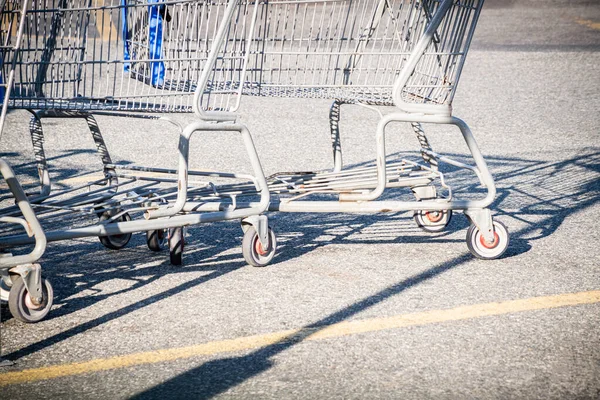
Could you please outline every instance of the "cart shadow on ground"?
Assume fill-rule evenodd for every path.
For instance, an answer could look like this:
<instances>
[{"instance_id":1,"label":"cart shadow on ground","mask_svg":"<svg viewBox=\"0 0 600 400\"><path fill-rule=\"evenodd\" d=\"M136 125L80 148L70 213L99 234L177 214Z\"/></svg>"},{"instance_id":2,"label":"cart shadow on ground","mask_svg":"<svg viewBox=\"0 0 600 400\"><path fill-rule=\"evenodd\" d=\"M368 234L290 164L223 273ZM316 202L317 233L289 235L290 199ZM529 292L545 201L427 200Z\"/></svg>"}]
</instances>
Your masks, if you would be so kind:
<instances>
[{"instance_id":1,"label":"cart shadow on ground","mask_svg":"<svg viewBox=\"0 0 600 400\"><path fill-rule=\"evenodd\" d=\"M512 244L508 257L527 251L530 242L549 236L562 224L567 217L577 212L583 212L600 201L600 152L596 149L587 149L584 154L572 159L554 163L522 160L521 166L513 163L511 170L496 175L500 194L495 208L500 216L509 217L525 223L524 227L512 233ZM379 304L388 299L472 260L470 254L464 254L387 287L376 293L304 327L293 334L274 344L266 346L243 356L217 359L205 363L135 396L136 399L158 399L173 398L175 393L193 394L197 398L212 398L273 367L272 358L309 338L316 333L333 324L341 322ZM512 210L509 200L512 196L520 199L512 199L522 204L518 210ZM492 165L499 160L488 159Z\"/></svg>"},{"instance_id":2,"label":"cart shadow on ground","mask_svg":"<svg viewBox=\"0 0 600 400\"><path fill-rule=\"evenodd\" d=\"M109 297L141 289L165 275L202 270L203 275L129 305L123 307L1 356L10 360L17 360L184 291L190 290L238 269L247 267L240 254L227 251L240 244L241 230L236 223L206 224L192 231L192 245L186 254L184 267L169 266L167 253L151 253L145 246L143 237L138 235L132 240L134 247L119 251L117 261L113 251L106 250L96 241L76 241L50 247L44 258L53 260L47 271L55 288L57 309L53 310L48 321L77 312ZM492 208L499 219L511 226L519 224L520 229L511 231L511 245L506 256L510 257L529 251L532 242L548 236L561 226L566 218L577 212L583 212L600 201L600 149L589 148L573 159L556 162L488 157L498 188L497 200ZM208 398L223 392L270 368L272 357L299 343L326 326L343 321L413 287L460 266L473 259L465 247L464 253L403 280L303 328L297 333L277 343L257 350L247 355L210 361L140 394L138 398L167 398L187 390L201 398ZM303 255L319 247L335 244L342 245L356 243L421 243L465 241L454 237L457 230L464 230L468 225L464 217L457 215L446 232L430 235L418 231L409 215L403 213L390 215L294 214L279 214L274 222L282 243L271 268L277 268L277 264ZM130 280L134 283L125 289L104 293L95 287L114 279ZM470 177L461 188L468 191L475 188ZM8 310L3 310L3 321L8 319Z\"/></svg>"}]
</instances>

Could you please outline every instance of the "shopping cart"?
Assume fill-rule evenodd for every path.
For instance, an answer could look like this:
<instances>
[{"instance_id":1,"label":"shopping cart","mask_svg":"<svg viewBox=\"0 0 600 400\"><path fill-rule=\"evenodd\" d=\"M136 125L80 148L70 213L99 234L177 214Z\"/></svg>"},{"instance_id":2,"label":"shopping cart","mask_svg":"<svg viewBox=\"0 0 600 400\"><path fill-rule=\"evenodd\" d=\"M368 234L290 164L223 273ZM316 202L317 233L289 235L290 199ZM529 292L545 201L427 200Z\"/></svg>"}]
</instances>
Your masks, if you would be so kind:
<instances>
[{"instance_id":1,"label":"shopping cart","mask_svg":"<svg viewBox=\"0 0 600 400\"><path fill-rule=\"evenodd\" d=\"M28 236L32 238L35 244L34 248L28 254L16 255L4 252L0 253L0 302L5 301L9 303L11 312L18 314L23 313L33 320L39 320L46 316L52 305L53 293L51 284L41 277L41 266L36 263L45 251L46 239L42 228L22 188L13 171L4 158L0 158L0 171L13 197L20 215L14 216L0 215L0 223L17 226L25 230ZM7 52L14 52L20 48L25 24L25 15L28 5L28 0L16 2L5 1L2 5L0 36L0 64ZM0 116L0 140L5 125L9 99L15 74L16 59L13 59L6 69L7 73L0 77L0 95L3 101ZM6 39L10 34L15 39L10 43Z\"/></svg>"},{"instance_id":2,"label":"shopping cart","mask_svg":"<svg viewBox=\"0 0 600 400\"><path fill-rule=\"evenodd\" d=\"M470 129L464 121L452 116L452 103L484 0L313 0L307 1L271 0L260 2L251 38L243 49L248 61L240 70L223 61L232 39L221 39L210 75L201 75L194 105L196 113L206 120L224 121L235 119L233 114L239 104L239 92L222 92L211 90L219 83L242 89L242 95L335 99L330 111L330 123L335 167L330 171L273 174L268 180L272 198L269 211L318 213L347 212L371 213L413 211L416 224L426 231L435 232L445 229L454 210L463 211L472 224L467 232L467 245L472 254L485 260L502 257L509 244L509 234L505 225L493 219L489 208L496 195L494 182ZM374 168L343 169L339 130L340 110L343 104L357 104L372 109L380 115L376 136L377 154ZM451 125L458 128L471 153L474 164L468 164L434 152L425 133L423 124ZM386 129L394 122L409 122L419 141L422 163L406 159L388 161L386 149ZM444 163L473 173L487 192L481 199L455 198L439 166ZM386 189L410 188L417 201L379 200ZM230 2L231 14L224 17L221 28L224 35L236 25L234 5ZM199 210L203 205L187 202L182 210ZM395 111L384 114L386 109L378 106L393 106Z\"/></svg>"},{"instance_id":3,"label":"shopping cart","mask_svg":"<svg viewBox=\"0 0 600 400\"><path fill-rule=\"evenodd\" d=\"M156 252L168 246L172 265L181 265L185 240L183 227L206 222L239 219L245 234L261 252L260 265L267 265L275 251L275 241L270 239L266 218L262 214L268 208L270 193L250 133L244 125L233 122L216 125L199 120L184 128L173 122L180 132L178 170L114 164L111 159L108 149L92 112L150 118L146 113L191 112L197 78L206 68L214 33L228 4L199 1L177 1L166 4L153 1L113 1L100 4L82 0L35 0L24 10L20 34L16 36L10 27L3 33L2 76L10 76L11 96L4 99L3 108L31 110L31 133L40 181L40 190L26 195L11 186L15 178L6 171L1 170L19 207L5 203L0 213L0 249L13 249L33 242L31 231L22 219L40 221L41 225L35 235L36 247L30 258L37 261L46 247L46 242L93 236L98 236L103 245L113 250L126 246L134 232L146 232L148 247ZM82 118L87 122L103 166L100 177L89 182L58 189L52 187L44 150L42 121L48 118ZM252 169L252 174L194 171L188 170L190 140L194 133L207 131L232 132L241 135ZM15 277L20 271L22 261L16 256L2 260L3 286L0 293L5 297L15 318L27 322L37 322L45 316L52 303L52 290L48 289L44 312L35 313L30 303L21 302L17 308ZM225 198L231 201L227 207L206 212L181 210L186 201L204 204ZM20 2L8 0L2 4L2 21L14 16ZM174 24L166 25L166 20L187 20L176 29ZM241 63L233 48L229 57L232 63ZM235 7L241 19L245 7ZM247 197L246 205L236 202ZM17 220L23 227L13 225ZM15 45L21 39L22 46Z\"/></svg>"}]
</instances>

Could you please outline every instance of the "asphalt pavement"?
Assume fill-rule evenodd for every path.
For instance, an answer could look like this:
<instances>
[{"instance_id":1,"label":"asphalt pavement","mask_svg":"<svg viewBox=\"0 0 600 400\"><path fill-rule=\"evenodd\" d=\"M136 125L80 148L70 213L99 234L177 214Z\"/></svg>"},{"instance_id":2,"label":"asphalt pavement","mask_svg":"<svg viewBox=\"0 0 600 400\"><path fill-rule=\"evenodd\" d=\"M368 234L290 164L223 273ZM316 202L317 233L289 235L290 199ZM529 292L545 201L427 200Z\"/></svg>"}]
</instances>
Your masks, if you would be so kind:
<instances>
[{"instance_id":1,"label":"asphalt pavement","mask_svg":"<svg viewBox=\"0 0 600 400\"><path fill-rule=\"evenodd\" d=\"M136 234L124 250L107 251L95 237L51 244L40 262L54 287L55 304L48 319L30 326L16 321L2 308L1 356L16 363L0 369L0 400L28 398L86 398L363 399L437 398L600 399L600 232L596 223L600 218L600 4L596 1L486 1L454 102L454 114L470 124L497 183L498 196L492 208L494 217L508 225L512 243L502 260L478 261L469 254L465 240L468 221L457 212L446 231L432 234L419 230L409 213L367 215L343 214L269 214L270 222L277 234L280 249L268 268L247 267L240 250L242 232L237 221L207 224L189 229L183 267L170 266L167 254L148 251L144 235ZM331 168L327 100L244 98L240 118L251 130L266 175L281 171ZM170 125L159 121L97 117L114 161L175 169L177 163L177 133ZM46 125L46 148L54 181L72 179L101 166L84 123L76 120L51 120ZM377 114L360 106L343 107L341 129L345 165L362 166L374 159ZM242 144L236 134L212 133L193 139L191 167L247 172L249 167ZM0 149L24 180L32 182L35 173L25 111L10 112ZM465 160L468 152L457 130L426 126L434 150ZM395 156L418 155L418 145L409 127L398 125L388 137L388 149ZM447 175L458 196L474 188L474 178L450 168ZM171 118L184 123L192 116L176 115Z\"/></svg>"}]
</instances>

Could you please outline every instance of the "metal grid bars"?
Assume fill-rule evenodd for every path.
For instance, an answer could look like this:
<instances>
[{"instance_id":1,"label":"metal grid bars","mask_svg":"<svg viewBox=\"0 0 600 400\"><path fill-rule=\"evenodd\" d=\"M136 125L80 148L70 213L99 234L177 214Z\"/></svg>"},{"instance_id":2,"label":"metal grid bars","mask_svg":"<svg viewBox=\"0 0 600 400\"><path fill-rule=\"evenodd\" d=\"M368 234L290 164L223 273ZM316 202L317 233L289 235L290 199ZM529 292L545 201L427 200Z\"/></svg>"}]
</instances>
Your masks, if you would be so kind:
<instances>
[{"instance_id":1,"label":"metal grid bars","mask_svg":"<svg viewBox=\"0 0 600 400\"><path fill-rule=\"evenodd\" d=\"M17 58L16 80L11 107L40 109L186 112L192 109L192 94L205 63L227 2L134 0L36 0L28 12L24 37L25 43L19 53L8 53L7 59ZM230 58L237 60L236 50L228 48ZM229 69L240 70L239 65Z\"/></svg>"},{"instance_id":2,"label":"metal grid bars","mask_svg":"<svg viewBox=\"0 0 600 400\"><path fill-rule=\"evenodd\" d=\"M30 102L41 105L35 108L53 108L59 100L77 98L78 83L81 82L83 69L81 67L85 56L86 34L90 24L90 10L82 9L84 2L76 0L45 0L43 1L33 1L25 19L25 30L21 48L7 55L12 59L16 59L17 64L15 72L16 78L13 90L11 108L31 107ZM69 7L69 12L61 11Z\"/></svg>"},{"instance_id":3,"label":"metal grid bars","mask_svg":"<svg viewBox=\"0 0 600 400\"><path fill-rule=\"evenodd\" d=\"M27 14L23 48L18 54L7 49L3 59L17 61L15 86L11 106L17 108L132 111L191 112L193 104L202 111L234 111L239 107L241 94L267 96L330 98L350 102L380 104L405 103L450 105L483 0L264 0L203 1L197 0L35 0ZM8 42L12 36L3 32L4 42ZM195 105L191 95L197 92ZM11 15L3 12L3 19Z\"/></svg>"},{"instance_id":4,"label":"metal grid bars","mask_svg":"<svg viewBox=\"0 0 600 400\"><path fill-rule=\"evenodd\" d=\"M402 91L402 102L422 104L430 103L450 105L455 94L458 82L476 25L483 2L483 0L454 0L450 6L429 44L417 63ZM424 33L427 26L432 20L434 15L439 8L440 2L424 0L421 4L421 8L416 25L416 31ZM414 49L415 45L408 47Z\"/></svg>"},{"instance_id":5,"label":"metal grid bars","mask_svg":"<svg viewBox=\"0 0 600 400\"><path fill-rule=\"evenodd\" d=\"M441 10L439 27L433 30L432 41L423 51L418 47L427 41L427 30L442 2L438 0L336 0L302 1L271 0L262 3L256 37L253 41L245 93L254 95L321 98L333 98L349 103L393 104L392 89L403 71L408 78L401 88L401 102L424 104L428 103L450 105L482 3L478 0L457 0L446 2L448 7ZM415 57L416 66L408 63L411 56Z\"/></svg>"},{"instance_id":6,"label":"metal grid bars","mask_svg":"<svg viewBox=\"0 0 600 400\"><path fill-rule=\"evenodd\" d=\"M414 9L416 2L366 0L278 1L266 2L261 10L260 31L254 44L254 53L259 55L252 59L250 74L250 93L272 96L335 98L345 101L390 102L392 84L409 52L401 38L407 35L401 32L410 28L401 24L407 9Z\"/></svg>"},{"instance_id":7,"label":"metal grid bars","mask_svg":"<svg viewBox=\"0 0 600 400\"><path fill-rule=\"evenodd\" d=\"M218 10L223 12L224 16L221 22L222 26L218 26L224 35L219 43L213 48L207 48L206 56L208 57L210 52L214 52L211 66L211 59L205 65L206 70L201 78L201 92L197 97L199 102L198 106L200 110L212 112L217 111L235 112L239 108L243 89L248 86L246 70L248 66L249 51L254 38L259 8L265 5L257 1L239 0L236 5L232 3L228 8L222 7ZM219 35L216 29L207 45L212 45L214 41L219 41Z\"/></svg>"},{"instance_id":8,"label":"metal grid bars","mask_svg":"<svg viewBox=\"0 0 600 400\"><path fill-rule=\"evenodd\" d=\"M483 0L266 0L253 5L241 2L247 9L223 20L225 36L213 64L207 62L207 68L213 68L211 78L200 83L198 109L204 111L235 111L239 103L239 96L235 102L230 99L232 94L238 95L238 80L244 80L242 93L248 95L283 97L325 98L336 99L344 103L360 103L401 106L406 103L450 106ZM243 62L237 63L228 62L232 54L238 55ZM400 85L400 96L396 97L393 92ZM243 16L252 18L251 22L244 20ZM430 113L438 113L433 107Z\"/></svg>"}]
</instances>

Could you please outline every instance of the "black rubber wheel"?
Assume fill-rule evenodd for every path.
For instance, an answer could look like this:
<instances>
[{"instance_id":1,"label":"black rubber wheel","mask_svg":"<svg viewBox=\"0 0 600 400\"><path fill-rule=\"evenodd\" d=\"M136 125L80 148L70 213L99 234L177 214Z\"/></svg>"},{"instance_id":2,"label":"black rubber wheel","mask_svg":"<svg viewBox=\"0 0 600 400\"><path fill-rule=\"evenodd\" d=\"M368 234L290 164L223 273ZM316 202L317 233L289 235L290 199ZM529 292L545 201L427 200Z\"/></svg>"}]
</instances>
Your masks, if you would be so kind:
<instances>
[{"instance_id":1,"label":"black rubber wheel","mask_svg":"<svg viewBox=\"0 0 600 400\"><path fill-rule=\"evenodd\" d=\"M157 252L164 250L166 248L168 237L167 239L168 234L167 234L166 230L160 229L162 230L152 230L146 232L147 245L150 250Z\"/></svg>"},{"instance_id":2,"label":"black rubber wheel","mask_svg":"<svg viewBox=\"0 0 600 400\"><path fill-rule=\"evenodd\" d=\"M414 212L414 219L418 227L427 232L439 232L444 230L448 225L452 217L452 210L445 210L429 211L419 210Z\"/></svg>"},{"instance_id":3,"label":"black rubber wheel","mask_svg":"<svg viewBox=\"0 0 600 400\"><path fill-rule=\"evenodd\" d=\"M277 244L275 233L271 227L268 228L268 232L269 244L267 249L264 248L261 243L257 232L254 227L249 227L244 234L242 242L242 251L245 261L250 265L256 267L266 267L272 260L276 252Z\"/></svg>"},{"instance_id":4,"label":"black rubber wheel","mask_svg":"<svg viewBox=\"0 0 600 400\"><path fill-rule=\"evenodd\" d=\"M176 227L174 228L169 228L168 235L168 239L170 255L170 261L172 265L176 265L178 266L183 264L183 253L185 245L185 241L184 236L183 227Z\"/></svg>"},{"instance_id":5,"label":"black rubber wheel","mask_svg":"<svg viewBox=\"0 0 600 400\"><path fill-rule=\"evenodd\" d=\"M510 236L507 227L502 223L498 221L493 221L494 231L494 239L491 243L486 241L479 230L476 225L471 225L467 232L466 239L469 250L476 258L488 260L500 258L508 248L510 240Z\"/></svg>"},{"instance_id":6,"label":"black rubber wheel","mask_svg":"<svg viewBox=\"0 0 600 400\"><path fill-rule=\"evenodd\" d=\"M9 295L8 303L10 311L14 318L25 323L33 323L38 322L45 318L51 309L53 302L53 289L50 283L47 279L42 279L42 302L38 305L33 303L29 295L22 277L18 276L13 282Z\"/></svg>"},{"instance_id":7,"label":"black rubber wheel","mask_svg":"<svg viewBox=\"0 0 600 400\"><path fill-rule=\"evenodd\" d=\"M125 233L127 234L122 234L106 236L100 236L99 239L102 244L107 248L114 250L119 250L126 246L132 237L132 233ZM107 211L103 213L100 217L100 222L108 220L114 215L121 211ZM131 221L131 216L127 213L125 213L112 222L124 222Z\"/></svg>"}]
</instances>

